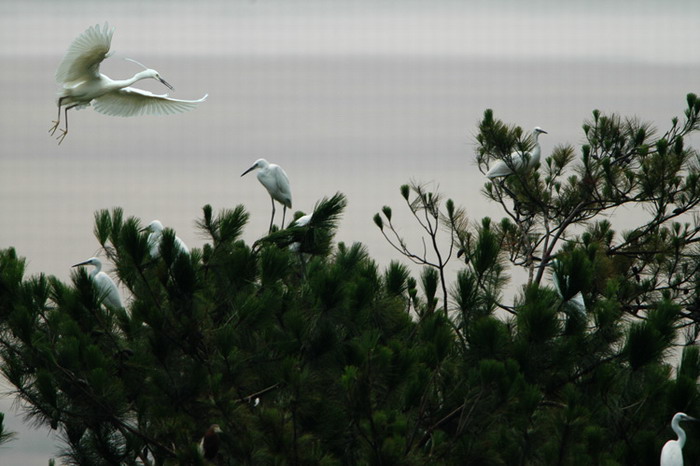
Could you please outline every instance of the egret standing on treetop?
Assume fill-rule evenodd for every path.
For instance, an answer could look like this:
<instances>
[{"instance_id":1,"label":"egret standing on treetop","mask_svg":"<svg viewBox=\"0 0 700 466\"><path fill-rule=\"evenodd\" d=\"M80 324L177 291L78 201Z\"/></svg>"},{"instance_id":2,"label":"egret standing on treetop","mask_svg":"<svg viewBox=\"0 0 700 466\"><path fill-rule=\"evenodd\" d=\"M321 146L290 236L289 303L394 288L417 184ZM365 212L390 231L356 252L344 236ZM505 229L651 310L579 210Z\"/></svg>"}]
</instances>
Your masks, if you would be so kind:
<instances>
[{"instance_id":1,"label":"egret standing on treetop","mask_svg":"<svg viewBox=\"0 0 700 466\"><path fill-rule=\"evenodd\" d=\"M101 270L102 264L98 258L93 257L85 261L74 265L71 267L77 267L85 265L92 265L95 267L89 276L98 292L102 303L110 309L114 310L123 308L122 302L116 285L110 276Z\"/></svg>"},{"instance_id":2,"label":"egret standing on treetop","mask_svg":"<svg viewBox=\"0 0 700 466\"><path fill-rule=\"evenodd\" d=\"M160 256L160 244L161 244L164 227L159 220L153 220L150 224L140 231L149 231L150 233L147 239L147 242L149 246L149 250L151 257L156 258ZM179 237L175 236L174 241L175 246L178 252L189 255L189 249Z\"/></svg>"},{"instance_id":3,"label":"egret standing on treetop","mask_svg":"<svg viewBox=\"0 0 700 466\"><path fill-rule=\"evenodd\" d=\"M158 95L129 86L140 80L150 78L158 80L168 88L173 89L155 70L149 69L134 60L130 60L146 68L129 79L121 80L113 80L99 72L100 63L108 56L114 29L106 23L102 27L96 25L89 28L74 40L56 71L56 80L62 87L58 100L58 117L48 132L53 136L60 123L61 107L64 107L65 127L58 139L60 144L68 133L67 110L74 108L88 107L93 101L95 110L104 114L124 117L145 114L155 115L180 113L195 108L197 104L205 100L207 95L198 100L180 100L170 98L166 95Z\"/></svg>"},{"instance_id":4,"label":"egret standing on treetop","mask_svg":"<svg viewBox=\"0 0 700 466\"><path fill-rule=\"evenodd\" d=\"M283 228L286 211L286 209L292 207L292 200L290 184L286 173L281 167L275 164L270 164L266 159L258 159L249 169L242 173L241 177L255 169L259 169L257 177L260 182L267 190L271 197L272 203L272 215L269 230L271 232L274 219L275 211L275 200L283 205L283 217L281 226Z\"/></svg>"},{"instance_id":5,"label":"egret standing on treetop","mask_svg":"<svg viewBox=\"0 0 700 466\"><path fill-rule=\"evenodd\" d=\"M509 155L509 160L500 160L486 173L486 177L490 179L506 176L511 174L525 165L529 168L536 166L539 162L541 153L541 148L538 139L539 134L543 133L547 135L546 131L539 127L535 127L532 134L535 144L531 152L514 152Z\"/></svg>"},{"instance_id":6,"label":"egret standing on treetop","mask_svg":"<svg viewBox=\"0 0 700 466\"><path fill-rule=\"evenodd\" d=\"M661 466L683 466L683 458L682 449L686 440L686 434L679 424L682 421L697 421L699 420L679 411L673 416L671 425L673 430L677 435L678 439L667 441L663 447L661 452L660 463Z\"/></svg>"}]
</instances>

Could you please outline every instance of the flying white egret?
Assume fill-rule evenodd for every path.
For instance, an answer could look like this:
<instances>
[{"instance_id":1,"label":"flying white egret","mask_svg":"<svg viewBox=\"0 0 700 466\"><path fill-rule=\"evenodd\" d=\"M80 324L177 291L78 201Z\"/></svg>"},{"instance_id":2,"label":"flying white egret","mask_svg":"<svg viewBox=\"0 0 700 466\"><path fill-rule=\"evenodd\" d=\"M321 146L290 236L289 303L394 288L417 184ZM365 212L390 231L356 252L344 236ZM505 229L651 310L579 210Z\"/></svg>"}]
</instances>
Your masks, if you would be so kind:
<instances>
[{"instance_id":1,"label":"flying white egret","mask_svg":"<svg viewBox=\"0 0 700 466\"><path fill-rule=\"evenodd\" d=\"M313 214L307 214L302 216L301 216L295 220L290 223L289 227L302 227L307 225L311 220ZM301 244L300 242L295 242L289 245L289 250L296 252L300 250Z\"/></svg>"},{"instance_id":2,"label":"flying white egret","mask_svg":"<svg viewBox=\"0 0 700 466\"><path fill-rule=\"evenodd\" d=\"M686 441L686 434L679 424L682 421L697 421L699 420L679 411L673 416L671 425L673 430L677 435L678 439L667 441L663 447L661 452L660 463L661 466L683 466L683 458L682 449Z\"/></svg>"},{"instance_id":3,"label":"flying white egret","mask_svg":"<svg viewBox=\"0 0 700 466\"><path fill-rule=\"evenodd\" d=\"M535 143L531 152L514 152L509 155L509 161L501 160L494 164L486 174L487 178L491 179L510 175L525 165L529 168L533 167L539 163L541 152L541 148L538 139L539 134L543 133L547 135L546 131L539 127L535 127L532 134Z\"/></svg>"},{"instance_id":4,"label":"flying white egret","mask_svg":"<svg viewBox=\"0 0 700 466\"><path fill-rule=\"evenodd\" d=\"M205 100L207 95L198 100L183 100L173 99L166 95L158 95L129 86L140 80L149 78L156 79L172 90L174 88L162 78L157 71L147 68L134 60L132 61L146 68L129 79L121 80L113 80L99 72L100 63L110 55L109 50L114 29L107 22L102 27L96 25L89 28L73 41L56 72L56 81L62 86L58 100L58 116L49 132L52 136L56 131L60 123L61 108L64 108L65 127L57 138L60 144L68 133L67 110L74 108L88 107L92 101L96 111L108 115L125 117L146 114L158 115L180 113L193 109L199 103Z\"/></svg>"},{"instance_id":5,"label":"flying white egret","mask_svg":"<svg viewBox=\"0 0 700 466\"><path fill-rule=\"evenodd\" d=\"M123 308L122 302L116 285L110 276L101 270L102 264L100 260L96 257L93 257L85 261L74 265L71 267L77 267L85 265L92 265L95 267L89 276L96 288L104 305L112 310L121 309Z\"/></svg>"},{"instance_id":6,"label":"flying white egret","mask_svg":"<svg viewBox=\"0 0 700 466\"><path fill-rule=\"evenodd\" d=\"M160 256L160 244L161 244L164 227L159 220L153 220L150 224L141 230L150 232L147 241L151 257L156 258ZM179 237L175 236L174 242L178 252L189 255L189 249Z\"/></svg>"},{"instance_id":7,"label":"flying white egret","mask_svg":"<svg viewBox=\"0 0 700 466\"><path fill-rule=\"evenodd\" d=\"M272 215L269 230L271 232L275 214L275 200L283 205L283 217L281 226L283 228L286 211L286 209L292 207L292 202L291 189L288 177L284 170L279 166L275 164L270 164L266 159L257 159L254 164L241 175L241 177L253 170L258 168L257 178L270 194L272 202Z\"/></svg>"}]
</instances>

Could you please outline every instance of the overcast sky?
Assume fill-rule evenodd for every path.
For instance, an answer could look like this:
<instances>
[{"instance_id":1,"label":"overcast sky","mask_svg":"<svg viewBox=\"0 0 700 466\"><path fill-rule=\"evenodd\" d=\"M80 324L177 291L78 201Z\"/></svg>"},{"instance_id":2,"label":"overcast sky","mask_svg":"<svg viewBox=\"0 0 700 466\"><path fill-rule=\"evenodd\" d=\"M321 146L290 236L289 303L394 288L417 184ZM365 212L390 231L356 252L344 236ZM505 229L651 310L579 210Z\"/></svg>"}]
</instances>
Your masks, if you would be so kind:
<instances>
[{"instance_id":1,"label":"overcast sky","mask_svg":"<svg viewBox=\"0 0 700 466\"><path fill-rule=\"evenodd\" d=\"M92 233L94 211L119 206L146 223L156 218L176 230L190 247L200 247L204 240L193 226L206 202L217 210L243 203L252 215L244 237L250 242L265 233L269 220L269 198L253 175L239 177L259 156L282 165L291 178L295 209L309 212L320 198L342 191L350 200L337 237L346 242L361 241L382 265L400 257L387 246L372 223L372 215L388 203L410 245L422 245L401 205L398 186L411 180L432 184L465 208L474 221L486 215L501 216L479 193L484 181L474 164L474 139L477 123L486 108L493 108L497 117L529 129L540 125L550 133L541 137L544 157L558 144L581 144L581 125L594 108L642 118L662 127L683 111L686 92L698 92L699 1L543 1L351 0L160 1L0 1L0 141L0 248L13 246L29 261L29 274L44 272L69 280L70 266L100 252ZM89 26L107 21L114 26L113 55L102 67L113 78L129 77L140 68L119 58L131 57L157 69L175 88L174 97L195 99L208 92L210 98L192 113L167 117L111 118L88 109L70 114L71 131L61 147L46 133L56 113L54 71L72 40ZM0 450L0 464L44 465L56 451L46 431L31 431L9 410L10 398L0 403L19 439ZM155 82L139 82L137 86L164 93Z\"/></svg>"},{"instance_id":2,"label":"overcast sky","mask_svg":"<svg viewBox=\"0 0 700 466\"><path fill-rule=\"evenodd\" d=\"M554 0L521 1L517 0L448 1L418 0L296 0L214 1L199 2L183 1L76 1L26 1L4 1L0 6L0 50L4 54L25 56L29 54L56 55L88 24L107 19L123 28L128 23L128 33L120 37L119 45L125 49L139 48L145 52L171 55L302 54L418 54L511 59L551 58L638 61L653 63L684 63L695 58L693 45L700 42L700 31L697 27L700 3L695 1L613 0L560 1ZM161 34L168 29L178 34Z\"/></svg>"}]
</instances>

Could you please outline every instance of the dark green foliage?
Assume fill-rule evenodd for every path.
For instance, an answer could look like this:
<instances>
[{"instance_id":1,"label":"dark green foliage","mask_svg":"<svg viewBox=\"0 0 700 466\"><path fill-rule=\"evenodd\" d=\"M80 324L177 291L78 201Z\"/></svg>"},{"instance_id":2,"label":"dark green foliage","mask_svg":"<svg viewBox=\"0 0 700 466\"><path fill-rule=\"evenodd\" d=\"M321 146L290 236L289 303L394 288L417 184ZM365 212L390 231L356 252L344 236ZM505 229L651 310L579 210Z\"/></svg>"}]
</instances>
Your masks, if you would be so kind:
<instances>
[{"instance_id":1,"label":"dark green foliage","mask_svg":"<svg viewBox=\"0 0 700 466\"><path fill-rule=\"evenodd\" d=\"M216 212L208 205L197 223L206 244L186 255L178 251L173 230L164 230L158 257L152 257L141 222L117 209L96 212L94 234L126 295L127 310L105 309L85 270L75 270L69 284L43 275L25 277L25 262L12 248L0 251L0 366L31 422L54 429L63 443L62 459L68 464L239 465L443 465L656 464L661 446L672 435L667 426L675 411L699 415L700 351L694 342L700 333L700 269L697 244L700 229L684 216L700 202L700 177L694 151L683 138L697 128L700 102L689 94L685 120L657 138L649 125L597 112L584 126L585 143L579 156L571 146L557 146L537 171L522 173L484 188L487 195L505 207L506 219L469 222L463 208L418 184L400 186L400 194L421 230L423 251L414 254L391 220L399 217L386 205L373 219L395 250L422 267L417 274L398 261L381 270L361 244L332 243L346 200L340 193L318 202L307 225L293 224L248 244L241 239L249 215L242 206ZM478 137L480 163L531 147L523 131L498 120L487 110ZM602 213L629 203L646 208L651 220L619 233ZM222 427L220 454L211 462L203 458L196 445L212 423ZM525 287L507 290L507 263L526 272ZM700 457L697 431L690 427L685 462L695 465ZM8 439L0 418L0 443Z\"/></svg>"},{"instance_id":2,"label":"dark green foliage","mask_svg":"<svg viewBox=\"0 0 700 466\"><path fill-rule=\"evenodd\" d=\"M631 325L625 348L625 352L633 369L637 369L647 364L657 361L664 356L664 352L669 349L675 336L675 322L678 316L678 308L668 301L659 303L657 307L649 312L646 321L636 322Z\"/></svg>"},{"instance_id":3,"label":"dark green foliage","mask_svg":"<svg viewBox=\"0 0 700 466\"><path fill-rule=\"evenodd\" d=\"M276 231L257 241L256 246L261 246L266 244L273 243L280 247L290 247L300 254L325 255L330 251L332 238L337 226L341 213L346 205L345 195L338 193L330 198L324 198L316 204L310 220L306 225L300 226L293 223L285 229Z\"/></svg>"}]
</instances>

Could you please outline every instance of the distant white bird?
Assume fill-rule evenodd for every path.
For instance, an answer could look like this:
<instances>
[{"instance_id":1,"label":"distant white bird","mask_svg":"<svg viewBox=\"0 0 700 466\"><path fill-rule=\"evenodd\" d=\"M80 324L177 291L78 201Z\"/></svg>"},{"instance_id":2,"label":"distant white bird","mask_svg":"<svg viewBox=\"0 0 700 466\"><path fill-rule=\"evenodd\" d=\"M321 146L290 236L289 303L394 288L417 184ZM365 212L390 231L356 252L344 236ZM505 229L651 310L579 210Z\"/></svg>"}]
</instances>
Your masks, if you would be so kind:
<instances>
[{"instance_id":1,"label":"distant white bird","mask_svg":"<svg viewBox=\"0 0 700 466\"><path fill-rule=\"evenodd\" d=\"M93 257L85 261L74 265L71 267L77 267L85 265L92 265L95 267L89 276L98 292L102 303L108 308L114 310L124 308L116 285L111 277L101 270L102 264L98 258Z\"/></svg>"},{"instance_id":2,"label":"distant white bird","mask_svg":"<svg viewBox=\"0 0 700 466\"><path fill-rule=\"evenodd\" d=\"M283 228L286 209L292 207L292 199L290 183L287 175L281 167L275 164L270 164L266 159L258 159L254 164L241 175L241 177L255 169L259 169L257 177L260 182L267 190L271 197L272 203L272 215L269 230L271 232L274 219L275 211L275 200L283 205L283 217L281 226Z\"/></svg>"},{"instance_id":3,"label":"distant white bird","mask_svg":"<svg viewBox=\"0 0 700 466\"><path fill-rule=\"evenodd\" d=\"M161 244L164 227L159 220L153 220L150 224L141 230L150 232L147 241L151 257L156 258L160 257L160 244ZM175 236L174 242L176 247L179 252L189 255L189 249L179 237Z\"/></svg>"},{"instance_id":4,"label":"distant white bird","mask_svg":"<svg viewBox=\"0 0 700 466\"><path fill-rule=\"evenodd\" d=\"M515 170L518 170L526 164L528 169L536 166L539 162L541 154L541 148L538 139L539 134L543 133L547 135L546 131L539 127L535 127L532 134L535 144L531 152L514 152L509 155L510 161L500 160L492 166L490 170L486 173L486 177L490 179L511 175Z\"/></svg>"},{"instance_id":5,"label":"distant white bird","mask_svg":"<svg viewBox=\"0 0 700 466\"><path fill-rule=\"evenodd\" d=\"M307 225L311 220L313 214L307 214L302 216L301 216L295 220L290 223L289 227L302 227ZM295 242L289 245L289 250L296 252L300 250L301 244L300 242Z\"/></svg>"},{"instance_id":6,"label":"distant white bird","mask_svg":"<svg viewBox=\"0 0 700 466\"><path fill-rule=\"evenodd\" d=\"M697 421L699 420L679 411L673 416L671 425L673 430L677 435L677 440L670 440L666 442L661 451L660 466L683 466L683 458L682 449L686 441L686 434L679 424L682 421Z\"/></svg>"},{"instance_id":7,"label":"distant white bird","mask_svg":"<svg viewBox=\"0 0 700 466\"><path fill-rule=\"evenodd\" d=\"M95 110L101 113L114 116L133 116L145 114L155 115L181 113L195 108L197 104L205 100L207 95L198 100L181 100L169 98L168 95L158 95L129 86L140 80L149 78L156 79L172 90L174 88L162 78L157 71L147 68L134 60L132 61L146 68L129 79L121 80L113 80L99 72L100 63L108 56L114 29L106 23L102 27L96 25L89 28L74 40L56 71L56 80L62 87L58 100L58 116L49 132L52 136L56 131L60 123L61 108L64 108L65 127L57 138L60 144L68 133L67 110L74 108L88 107L93 101Z\"/></svg>"}]
</instances>

